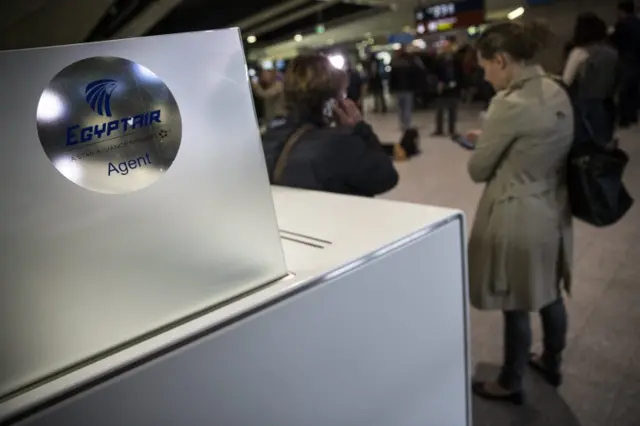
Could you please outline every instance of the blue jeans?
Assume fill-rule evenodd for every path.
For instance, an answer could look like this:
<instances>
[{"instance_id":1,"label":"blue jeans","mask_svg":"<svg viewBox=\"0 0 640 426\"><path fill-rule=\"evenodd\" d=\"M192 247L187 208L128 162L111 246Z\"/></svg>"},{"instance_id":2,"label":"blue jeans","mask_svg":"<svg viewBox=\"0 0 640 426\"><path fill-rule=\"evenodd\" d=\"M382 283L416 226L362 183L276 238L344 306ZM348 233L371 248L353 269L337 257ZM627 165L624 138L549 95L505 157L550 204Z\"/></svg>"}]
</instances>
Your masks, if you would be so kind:
<instances>
[{"instance_id":1,"label":"blue jeans","mask_svg":"<svg viewBox=\"0 0 640 426\"><path fill-rule=\"evenodd\" d=\"M398 105L398 110L400 123L403 131L410 129L412 124L412 118L413 102L414 96L413 92L396 92L396 97Z\"/></svg>"}]
</instances>

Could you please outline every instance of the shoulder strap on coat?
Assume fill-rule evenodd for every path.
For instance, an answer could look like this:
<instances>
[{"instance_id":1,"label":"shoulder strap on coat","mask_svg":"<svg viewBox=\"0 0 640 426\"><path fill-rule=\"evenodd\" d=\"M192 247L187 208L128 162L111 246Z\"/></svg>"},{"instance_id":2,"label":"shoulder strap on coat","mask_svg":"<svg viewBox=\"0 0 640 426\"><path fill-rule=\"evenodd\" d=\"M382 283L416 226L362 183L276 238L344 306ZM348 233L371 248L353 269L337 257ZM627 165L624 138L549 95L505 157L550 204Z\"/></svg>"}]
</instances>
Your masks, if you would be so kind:
<instances>
[{"instance_id":1,"label":"shoulder strap on coat","mask_svg":"<svg viewBox=\"0 0 640 426\"><path fill-rule=\"evenodd\" d=\"M277 184L281 178L288 161L289 155L291 151L294 146L303 135L314 126L310 124L304 124L293 132L286 141L282 151L277 159L272 178L272 183Z\"/></svg>"}]
</instances>

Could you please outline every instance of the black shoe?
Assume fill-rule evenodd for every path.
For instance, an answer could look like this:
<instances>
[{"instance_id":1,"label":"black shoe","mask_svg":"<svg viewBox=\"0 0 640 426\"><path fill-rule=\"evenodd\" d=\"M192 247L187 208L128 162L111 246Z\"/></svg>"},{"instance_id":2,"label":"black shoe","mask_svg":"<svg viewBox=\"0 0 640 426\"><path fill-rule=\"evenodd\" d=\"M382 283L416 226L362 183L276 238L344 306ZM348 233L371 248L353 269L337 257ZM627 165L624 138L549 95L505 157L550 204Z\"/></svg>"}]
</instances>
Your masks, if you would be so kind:
<instances>
[{"instance_id":1,"label":"black shoe","mask_svg":"<svg viewBox=\"0 0 640 426\"><path fill-rule=\"evenodd\" d=\"M542 364L541 357L536 354L532 353L529 359L529 366L537 373L550 385L557 388L557 387L561 386L563 378L561 372L550 369Z\"/></svg>"},{"instance_id":2,"label":"black shoe","mask_svg":"<svg viewBox=\"0 0 640 426\"><path fill-rule=\"evenodd\" d=\"M445 136L443 132L439 132L438 131L431 133L431 136L434 137L440 137Z\"/></svg>"},{"instance_id":3,"label":"black shoe","mask_svg":"<svg viewBox=\"0 0 640 426\"><path fill-rule=\"evenodd\" d=\"M472 385L472 390L475 395L483 399L493 401L509 402L515 405L519 406L525 404L525 396L523 391L514 391L510 393L506 394L495 394L488 391L485 386L487 382L473 382Z\"/></svg>"}]
</instances>

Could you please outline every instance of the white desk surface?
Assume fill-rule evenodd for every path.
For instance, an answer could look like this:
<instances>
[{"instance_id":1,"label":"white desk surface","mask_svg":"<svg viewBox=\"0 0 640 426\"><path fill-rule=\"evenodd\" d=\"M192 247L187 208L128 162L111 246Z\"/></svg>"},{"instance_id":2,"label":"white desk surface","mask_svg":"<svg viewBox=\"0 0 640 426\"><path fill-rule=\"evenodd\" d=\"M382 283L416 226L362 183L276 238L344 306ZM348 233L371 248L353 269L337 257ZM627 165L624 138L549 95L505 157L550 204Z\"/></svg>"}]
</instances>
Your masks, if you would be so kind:
<instances>
[{"instance_id":1,"label":"white desk surface","mask_svg":"<svg viewBox=\"0 0 640 426\"><path fill-rule=\"evenodd\" d=\"M303 235L330 243L318 242L322 249L307 246L287 240L282 240L288 269L300 277L305 272L313 274L322 273L363 258L418 232L426 231L462 214L458 210L378 199L346 196L274 186L272 190L278 223L281 230ZM314 240L300 237L299 239L314 243Z\"/></svg>"}]
</instances>

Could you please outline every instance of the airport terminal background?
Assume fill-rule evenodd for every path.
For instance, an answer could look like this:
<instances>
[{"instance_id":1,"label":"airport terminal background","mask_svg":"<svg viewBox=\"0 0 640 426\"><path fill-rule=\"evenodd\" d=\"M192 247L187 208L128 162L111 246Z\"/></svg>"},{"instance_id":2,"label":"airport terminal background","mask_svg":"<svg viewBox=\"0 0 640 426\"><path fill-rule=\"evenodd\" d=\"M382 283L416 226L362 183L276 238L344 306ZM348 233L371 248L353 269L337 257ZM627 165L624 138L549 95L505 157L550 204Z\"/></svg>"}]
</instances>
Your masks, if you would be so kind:
<instances>
[{"instance_id":1,"label":"airport terminal background","mask_svg":"<svg viewBox=\"0 0 640 426\"><path fill-rule=\"evenodd\" d=\"M92 0L24 0L2 2L0 17L0 50L23 48L238 26L242 29L251 76L262 68L284 68L288 59L300 51L315 50L342 55L347 61L374 55L385 67L398 44L409 41L418 49L439 41L447 32L421 37L417 35L414 14L418 2L409 0L385 1L331 2L257 0L224 5L203 0ZM575 222L575 292L568 300L570 316L570 335L565 366L565 384L556 392L550 392L538 378L531 375L527 378L531 401L525 408L517 408L473 399L474 426L530 425L595 426L640 426L640 240L640 212L635 208L620 222L609 228L599 229ZM447 138L429 136L434 130L434 109L427 106L415 112L413 120L421 135L421 155L397 164L401 183L382 198L457 208L465 211L471 223L482 188L469 180L465 169L469 154ZM577 12L594 11L612 25L616 19L615 1L581 0L486 0L475 3L483 5L483 19L489 22L503 19L514 12L523 19L545 18L560 39L567 39ZM498 313L487 313L471 310L472 356L475 373L491 378L501 363L502 316ZM633 197L640 200L640 125L617 131L620 145L632 158L624 178ZM364 116L383 141L398 141L401 136L393 97L387 93L388 113L375 113L371 96L364 100ZM461 107L458 128L462 131L480 126L481 103L472 102ZM551 71L558 71L562 63L562 43L558 42L540 59ZM459 36L472 39L481 24L454 29ZM536 328L536 343L540 340L540 330ZM425 5L449 2L429 1Z\"/></svg>"}]
</instances>

